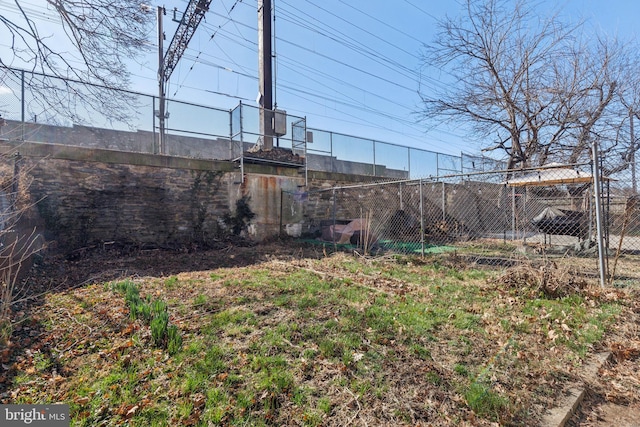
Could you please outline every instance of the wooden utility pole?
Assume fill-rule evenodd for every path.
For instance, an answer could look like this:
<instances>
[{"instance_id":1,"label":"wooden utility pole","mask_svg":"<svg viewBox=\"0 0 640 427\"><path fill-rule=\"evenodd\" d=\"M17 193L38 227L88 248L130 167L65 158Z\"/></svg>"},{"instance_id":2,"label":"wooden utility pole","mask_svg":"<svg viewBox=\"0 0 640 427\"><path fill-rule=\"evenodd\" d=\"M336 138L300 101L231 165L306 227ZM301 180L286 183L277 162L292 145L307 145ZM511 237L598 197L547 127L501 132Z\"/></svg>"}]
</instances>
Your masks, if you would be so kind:
<instances>
[{"instance_id":1,"label":"wooden utility pole","mask_svg":"<svg viewBox=\"0 0 640 427\"><path fill-rule=\"evenodd\" d=\"M259 65L259 103L261 108L260 113L260 132L263 139L262 148L267 151L273 149L273 94L272 71L272 25L271 20L272 16L272 4L271 0L258 0L258 31Z\"/></svg>"}]
</instances>

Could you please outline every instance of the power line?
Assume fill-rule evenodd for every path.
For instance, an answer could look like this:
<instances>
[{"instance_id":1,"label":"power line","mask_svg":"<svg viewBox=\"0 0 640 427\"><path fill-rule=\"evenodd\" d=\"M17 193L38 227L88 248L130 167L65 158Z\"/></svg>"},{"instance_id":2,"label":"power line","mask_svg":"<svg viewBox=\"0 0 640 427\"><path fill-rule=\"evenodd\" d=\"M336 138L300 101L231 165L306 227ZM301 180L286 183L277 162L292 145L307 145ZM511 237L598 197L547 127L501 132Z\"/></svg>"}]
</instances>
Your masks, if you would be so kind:
<instances>
[{"instance_id":1,"label":"power line","mask_svg":"<svg viewBox=\"0 0 640 427\"><path fill-rule=\"evenodd\" d=\"M225 25L233 21L230 14L233 10L240 0L236 0L235 2L229 10L226 11L228 16L224 23L220 24L216 30L210 35L209 41L213 40L218 31ZM183 84L191 72L194 66L197 61L195 61L190 67L186 75L183 79ZM236 63L232 58L227 55L230 61L240 68L244 68ZM176 95L178 91L182 86L181 85L176 88L174 95ZM226 52L216 43L222 52L226 55ZM235 22L234 25L240 35L240 32ZM200 51L196 57L196 59L201 55L202 51Z\"/></svg>"},{"instance_id":2,"label":"power line","mask_svg":"<svg viewBox=\"0 0 640 427\"><path fill-rule=\"evenodd\" d=\"M394 48L403 52L408 55L418 59L414 53L408 51L401 47L394 44L374 33L353 23L353 22L346 19L332 12L325 8L318 5L310 0L305 1L328 14L365 33L373 37ZM280 0L292 8L298 10L300 10L283 0Z\"/></svg>"},{"instance_id":3,"label":"power line","mask_svg":"<svg viewBox=\"0 0 640 427\"><path fill-rule=\"evenodd\" d=\"M360 13L393 30L419 43L423 43L423 41L391 25L384 21L379 19L374 16L363 11L362 8L358 8L348 3L343 0L337 0L341 3L354 10L359 13Z\"/></svg>"},{"instance_id":4,"label":"power line","mask_svg":"<svg viewBox=\"0 0 640 427\"><path fill-rule=\"evenodd\" d=\"M314 73L326 78L329 78L337 82L354 88L363 92L371 95L388 102L392 103L396 105L410 110L412 108L405 105L400 104L388 98L386 98L378 94L354 85L342 79L337 78L333 76L315 69L312 67L306 66L302 63L298 61L291 59L285 55L279 55L285 60L282 62L290 61L290 63L297 64L305 71L306 78L321 83L316 80L310 79L307 73ZM292 70L295 69L291 67L287 67ZM219 35L223 34L222 30ZM341 93L339 90L335 92ZM205 53L204 56L208 56Z\"/></svg>"},{"instance_id":5,"label":"power line","mask_svg":"<svg viewBox=\"0 0 640 427\"><path fill-rule=\"evenodd\" d=\"M278 38L278 40L284 43L291 45L300 49L314 54L320 57L336 63L345 67L369 76L384 82L391 84L393 86L406 90L410 92L416 92L416 89L403 85L386 78L379 76L374 73L352 65L340 60L334 58L327 55L316 52L306 47L288 40Z\"/></svg>"},{"instance_id":6,"label":"power line","mask_svg":"<svg viewBox=\"0 0 640 427\"><path fill-rule=\"evenodd\" d=\"M404 0L405 2L406 3L413 7L427 16L437 21L439 19L435 17L435 16L423 9L419 7L412 2L408 0Z\"/></svg>"}]
</instances>

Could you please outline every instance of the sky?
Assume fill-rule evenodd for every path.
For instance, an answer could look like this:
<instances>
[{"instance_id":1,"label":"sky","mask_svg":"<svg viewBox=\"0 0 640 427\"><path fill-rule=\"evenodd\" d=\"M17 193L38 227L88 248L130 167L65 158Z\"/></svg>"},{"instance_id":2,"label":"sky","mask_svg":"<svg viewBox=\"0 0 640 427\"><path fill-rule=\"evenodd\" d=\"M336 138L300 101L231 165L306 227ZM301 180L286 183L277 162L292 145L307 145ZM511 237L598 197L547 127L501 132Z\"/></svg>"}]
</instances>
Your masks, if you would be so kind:
<instances>
[{"instance_id":1,"label":"sky","mask_svg":"<svg viewBox=\"0 0 640 427\"><path fill-rule=\"evenodd\" d=\"M425 71L422 58L424 45L433 42L438 19L459 14L462 6L455 0L272 0L275 8L274 50L275 100L277 107L292 115L306 118L309 127L455 155L479 152L480 143L455 126L429 126L418 121L421 101L419 93L449 82L447 75ZM232 109L240 102L255 106L258 92L257 15L257 0L213 0L210 9L170 79L168 97L223 109ZM640 15L640 3L626 0L541 0L537 6L543 15L555 8L566 21L587 20L587 31L599 31L625 39L635 39L638 34L637 20ZM157 95L157 47L155 33L150 33L153 51L128 65L133 77L131 90ZM41 33L57 38L64 36L60 26L44 0L20 0L21 4L42 28ZM168 0L163 2L146 2L154 7L164 5L167 11L164 21L167 47L178 24L172 21L174 8L181 14L187 4L187 0ZM4 60L12 55L8 41L4 40L0 28L0 55ZM0 0L0 14L9 15L14 12L13 0Z\"/></svg>"}]
</instances>

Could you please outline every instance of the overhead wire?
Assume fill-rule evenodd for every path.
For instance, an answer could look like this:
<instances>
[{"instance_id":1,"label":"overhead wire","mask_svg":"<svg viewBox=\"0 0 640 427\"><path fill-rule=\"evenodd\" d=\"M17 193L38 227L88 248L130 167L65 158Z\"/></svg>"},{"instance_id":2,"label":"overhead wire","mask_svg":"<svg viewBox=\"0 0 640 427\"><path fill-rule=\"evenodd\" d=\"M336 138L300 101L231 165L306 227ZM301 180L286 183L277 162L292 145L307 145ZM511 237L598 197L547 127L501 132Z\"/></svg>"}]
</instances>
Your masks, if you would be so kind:
<instances>
[{"instance_id":1,"label":"overhead wire","mask_svg":"<svg viewBox=\"0 0 640 427\"><path fill-rule=\"evenodd\" d=\"M424 41L419 39L408 33L395 27L380 19L362 10L362 8L357 7L343 0L337 0L341 3L361 14L362 14L375 21L411 39L416 42L420 43L424 43Z\"/></svg>"},{"instance_id":2,"label":"overhead wire","mask_svg":"<svg viewBox=\"0 0 640 427\"><path fill-rule=\"evenodd\" d=\"M287 55L279 54L279 57L284 58L284 62L289 61L293 64L287 68L294 70L294 64L297 64L305 69L305 73L314 73L326 77L330 78L337 82L347 85L362 91L372 96L374 96L389 102L393 103L398 106L411 110L412 108L405 105L400 104L394 101L384 97L377 93L372 92L362 88L354 85L342 79L337 78L328 74L304 65L304 64L300 62L290 58ZM258 45L255 42L254 45ZM306 77L309 78L308 74ZM340 93L340 91L336 91Z\"/></svg>"},{"instance_id":3,"label":"overhead wire","mask_svg":"<svg viewBox=\"0 0 640 427\"><path fill-rule=\"evenodd\" d=\"M209 41L213 40L218 31L223 27L234 20L231 19L231 13L239 2L243 0L235 0L234 4L227 11L227 16L225 21L221 24L218 27L210 36ZM187 72L187 73L183 79L182 84L177 87L173 95L174 97L182 86L193 69L193 68L197 61L194 61ZM242 67L229 57L230 61L240 68ZM225 55L227 55L218 44L214 40L214 42ZM235 22L234 25L240 35L240 32ZM200 51L196 57L196 58L201 55L202 51ZM224 6L224 2L221 2L225 8L226 10L226 6Z\"/></svg>"},{"instance_id":4,"label":"overhead wire","mask_svg":"<svg viewBox=\"0 0 640 427\"><path fill-rule=\"evenodd\" d=\"M394 71L402 73L410 78L417 75L416 71L406 66L402 63L380 53L379 50L373 49L368 45L348 35L342 31L324 22L322 22L315 17L302 11L294 7L293 8L303 15L309 17L310 19L304 17L287 10L281 11L281 18L292 24L316 33L338 44L348 48L368 58L388 67Z\"/></svg>"},{"instance_id":5,"label":"overhead wire","mask_svg":"<svg viewBox=\"0 0 640 427\"><path fill-rule=\"evenodd\" d=\"M390 118L394 120L399 120L404 121L405 125L414 126L418 125L414 121L410 121L398 116L392 116L387 113L368 107L363 107L364 103L354 104L340 101L340 103L351 108L360 109L371 114L376 114L380 116ZM315 96L315 98L327 100L327 97L320 94L321 95ZM396 103L403 108L405 108L410 111L414 108L410 107ZM371 95L381 98L379 95L369 91ZM310 96L313 96L313 93L306 91L304 92ZM318 103L313 101L308 98L305 98L311 102ZM294 87L288 85L288 89L291 89ZM226 66L225 68L229 71L236 72L233 70L229 70ZM390 102L395 102L385 98L383 98ZM360 88L356 89L363 90L365 89ZM294 93L290 90L289 93ZM220 66L216 64L217 67L221 67ZM345 83L344 79L342 82Z\"/></svg>"},{"instance_id":6,"label":"overhead wire","mask_svg":"<svg viewBox=\"0 0 640 427\"><path fill-rule=\"evenodd\" d=\"M365 70L360 70L356 67L350 66L357 71L362 71L369 74L373 77L379 77L370 73ZM250 26L243 23L239 24L256 32L255 28ZM239 32L238 24L235 20L231 19L229 21L233 21ZM405 87L404 88L412 92L416 91L416 89ZM379 96L372 92L368 91L372 96ZM408 110L411 110L412 107L402 106ZM386 80L387 82L393 84L397 83ZM343 63L343 65L349 67L349 64ZM214 13L215 15L224 16L224 15ZM214 31L220 32L220 28L219 28ZM318 54L317 52L311 51L311 53ZM244 37L242 38L246 41L248 40ZM237 2L232 6L235 7ZM367 91L361 88L358 89ZM384 111L382 114L385 115ZM229 19L228 17L225 18ZM282 9L279 10L282 11Z\"/></svg>"},{"instance_id":7,"label":"overhead wire","mask_svg":"<svg viewBox=\"0 0 640 427\"><path fill-rule=\"evenodd\" d=\"M370 59L381 64L385 63L405 78L418 75L416 71L409 68L383 54L374 52L363 43L348 36L342 32L333 32L325 31L312 21L305 18L305 20L299 19L300 27L317 33L330 38L347 48L364 55L368 55ZM347 95L345 90L329 88L333 85L323 85L339 95L341 99L333 99L328 95L309 87L305 88L297 82L293 82L282 76L283 90L295 95L296 89L301 89L300 93L325 102L336 101L343 106L394 120L402 119L402 117L387 113L388 110L378 110L367 103L359 102L352 96ZM246 28L256 32L255 28L231 17L230 13L240 4L249 6L241 0L236 0L231 8L227 9L226 21L219 26L218 30L213 29L214 33L211 37L228 40L252 51L257 48L257 44L244 35L241 28ZM206 66L231 72L243 78L248 78L254 81L257 79L250 70L233 59L218 42L214 40L217 50L227 58L224 60L234 64L233 68L221 65L205 59L210 56L203 50L194 56L190 54L185 54L185 59L193 62L189 70L190 73L194 64L198 62ZM362 73L392 86L416 93L418 89L384 78L380 79L374 73L340 60L332 58L326 54L320 53L294 42L278 37L278 41L317 56L322 60L328 60L359 73ZM310 78L308 74L313 73L324 80L331 77L328 73L324 73L296 59L295 55L286 55L279 52L278 56L284 67L292 71L303 70L306 76L310 81L320 84L318 79ZM385 97L376 92L369 91L365 88L337 76L332 76L332 81L341 85L350 87L362 93L393 104L410 112L413 108ZM289 23L301 15L295 11L300 9L294 6L292 11L285 8L279 8L277 17ZM187 74L182 80L180 87L209 92L240 99L248 99L245 97L234 96L222 92L186 86ZM224 32L221 28L231 23L235 27L237 36L230 32ZM416 124L408 120L404 119L402 124L415 126ZM364 15L379 22L384 23L371 15L360 11ZM389 25L385 25L408 37L411 36ZM308 3L326 12L326 9L310 1ZM373 34L355 24L354 27L371 35ZM332 13L335 18L350 24L350 22ZM280 0L280 4L292 5L285 0ZM210 31L213 26L204 22L203 23ZM399 49L406 54L412 54L404 48ZM311 102L323 106L323 104L307 98ZM340 0L340 2L353 9L353 7ZM398 49L392 42L387 44ZM325 29L334 30L329 26L324 26ZM48 19L53 19L56 15L51 15ZM369 121L370 125L380 125Z\"/></svg>"}]
</instances>

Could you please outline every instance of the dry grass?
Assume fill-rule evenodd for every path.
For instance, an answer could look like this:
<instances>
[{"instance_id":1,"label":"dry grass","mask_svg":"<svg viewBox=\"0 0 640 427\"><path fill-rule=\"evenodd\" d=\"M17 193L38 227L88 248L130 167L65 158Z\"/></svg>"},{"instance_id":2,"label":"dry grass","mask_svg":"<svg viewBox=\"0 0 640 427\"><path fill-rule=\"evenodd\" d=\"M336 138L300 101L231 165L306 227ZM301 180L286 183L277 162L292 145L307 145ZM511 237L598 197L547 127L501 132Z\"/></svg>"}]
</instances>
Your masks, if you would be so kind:
<instances>
[{"instance_id":1,"label":"dry grass","mask_svg":"<svg viewBox=\"0 0 640 427\"><path fill-rule=\"evenodd\" d=\"M448 256L431 258L397 257L373 258L338 253L324 258L317 248L291 248L287 251L226 248L212 253L219 267L197 254L206 269L188 268L183 258L174 261L163 255L165 275L126 275L140 286L141 296L166 301L172 323L180 328L185 344L175 356L153 346L149 329L130 317L124 298L103 281L49 295L43 303L27 313L15 338L10 374L3 377L2 403L69 402L75 425L469 425L536 425L545 409L553 405L558 394L581 379L581 366L590 353L611 344L609 339L638 324L636 296L630 290L600 289L571 278L570 271L550 264L543 268L467 269ZM140 268L145 264L139 258L130 262ZM103 263L105 268L114 269L113 263ZM628 352L628 361L638 357ZM240 266L224 267L231 261Z\"/></svg>"}]
</instances>

